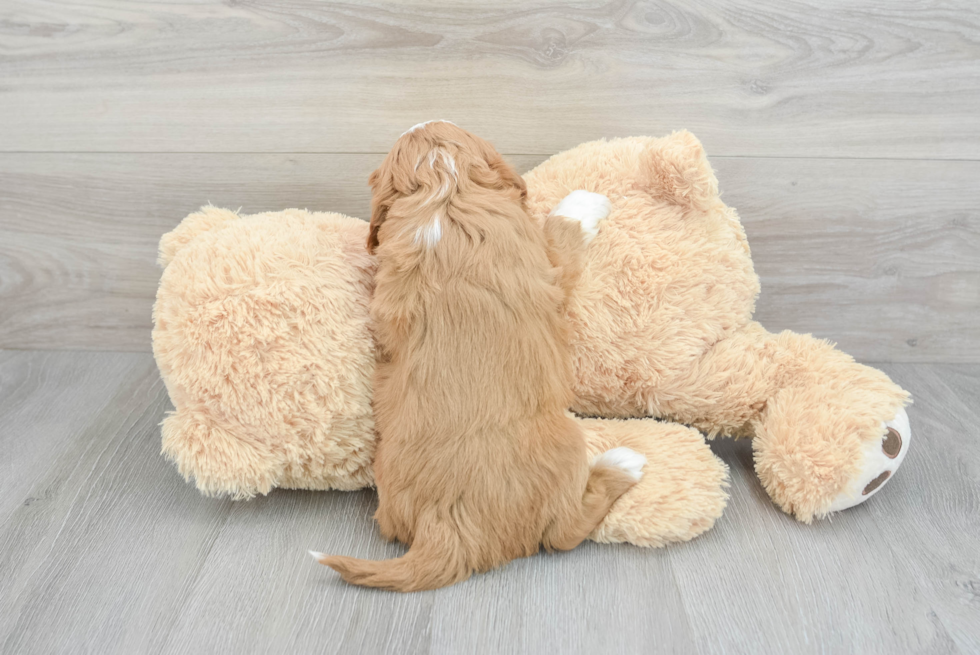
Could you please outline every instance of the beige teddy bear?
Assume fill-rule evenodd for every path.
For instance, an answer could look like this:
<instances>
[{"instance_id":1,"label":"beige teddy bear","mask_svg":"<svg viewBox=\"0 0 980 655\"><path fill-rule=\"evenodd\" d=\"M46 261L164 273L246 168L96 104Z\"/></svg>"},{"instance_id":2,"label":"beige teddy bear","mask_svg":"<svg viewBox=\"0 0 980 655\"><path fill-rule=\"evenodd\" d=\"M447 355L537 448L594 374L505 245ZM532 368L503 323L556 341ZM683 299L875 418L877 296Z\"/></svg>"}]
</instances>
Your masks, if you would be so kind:
<instances>
[{"instance_id":1,"label":"beige teddy bear","mask_svg":"<svg viewBox=\"0 0 980 655\"><path fill-rule=\"evenodd\" d=\"M750 318L759 288L738 216L719 200L716 180L695 137L683 131L662 139L638 138L588 143L556 156L526 174L529 210L541 221L551 211L581 221L590 238L587 266L569 308L575 356L577 411L581 417L593 454L624 444L648 456L647 476L621 499L592 536L597 540L656 545L689 539L710 528L725 506L727 473L698 432L681 424L632 417L656 417L691 425L710 435L754 436L757 470L766 489L780 506L805 521L866 499L892 475L908 449L907 394L878 371L858 364L823 341L792 333L770 334ZM374 352L367 313L375 263L365 250L367 223L349 217L295 210L246 216L207 206L161 239L159 260L164 269L154 311L154 352L175 408L163 423L163 450L203 492L244 498L276 488L353 489L370 486L374 438L370 399Z\"/></svg>"},{"instance_id":2,"label":"beige teddy bear","mask_svg":"<svg viewBox=\"0 0 980 655\"><path fill-rule=\"evenodd\" d=\"M825 341L787 331L773 335L751 319L759 289L746 238L735 211L721 203L715 177L698 140L686 131L662 139L636 138L586 143L552 158L525 175L530 210L541 219L571 191L581 189L608 197L612 208L589 247L589 262L568 312L573 324L577 379L575 412L606 417L654 416L693 426L709 435L752 437L757 475L774 502L804 522L862 502L888 481L906 455L911 435L904 407L910 396L880 371L857 363Z\"/></svg>"},{"instance_id":3,"label":"beige teddy bear","mask_svg":"<svg viewBox=\"0 0 980 655\"><path fill-rule=\"evenodd\" d=\"M155 306L154 353L175 408L162 423L163 450L204 493L246 498L276 487L350 490L371 486L375 438L371 408L371 380L374 367L374 349L368 325L368 302L373 282L374 260L365 251L368 223L336 214L321 214L292 210L242 217L230 211L208 207L188 217L161 240L160 263L165 266ZM594 540L652 546L688 540L710 528L726 506L727 469L708 449L701 434L689 427L652 420L581 419L593 456L617 446L628 446L648 456L647 475L620 500L592 536Z\"/></svg>"}]
</instances>

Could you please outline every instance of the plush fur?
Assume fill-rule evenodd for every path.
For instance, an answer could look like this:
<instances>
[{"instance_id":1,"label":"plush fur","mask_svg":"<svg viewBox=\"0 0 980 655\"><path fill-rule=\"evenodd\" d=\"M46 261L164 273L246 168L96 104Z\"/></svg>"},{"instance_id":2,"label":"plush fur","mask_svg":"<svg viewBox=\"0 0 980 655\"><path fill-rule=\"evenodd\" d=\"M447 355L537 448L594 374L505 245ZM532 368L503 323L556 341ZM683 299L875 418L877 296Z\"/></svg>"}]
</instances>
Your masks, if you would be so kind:
<instances>
[{"instance_id":1,"label":"plush fur","mask_svg":"<svg viewBox=\"0 0 980 655\"><path fill-rule=\"evenodd\" d=\"M487 142L447 122L433 122L403 134L370 181L374 191L368 246L379 258L371 312L379 356L374 381L374 407L378 443L374 467L379 498L376 516L383 536L411 545L407 555L393 560L369 561L339 556L321 556L318 561L337 570L347 582L402 591L439 588L536 552L540 548L569 550L581 543L605 517L614 501L640 479L645 457L627 448L612 449L589 464L582 428L566 413L571 401L571 371L564 303L581 267L584 237L579 223L553 217L546 226L564 233L550 240L525 211L525 183ZM556 276L547 245L559 243L567 251L555 256L569 268Z\"/></svg>"},{"instance_id":2,"label":"plush fur","mask_svg":"<svg viewBox=\"0 0 980 655\"><path fill-rule=\"evenodd\" d=\"M175 461L184 477L194 477L201 492L244 498L269 492L275 486L321 489L354 489L373 484L374 428L371 379L375 365L368 310L377 262L364 250L365 223L337 214L316 214L295 210L240 219L234 212L206 206L161 239L159 261L164 268L154 309L153 351L175 409L162 423L163 452Z\"/></svg>"},{"instance_id":3,"label":"plush fur","mask_svg":"<svg viewBox=\"0 0 980 655\"><path fill-rule=\"evenodd\" d=\"M540 223L572 190L587 190L608 196L612 210L588 250L586 265L569 305L575 366L575 412L606 417L656 416L696 427L709 435L753 436L756 469L765 489L779 506L806 523L825 514L834 500L859 472L862 444L883 439L885 421L891 420L908 401L908 394L880 371L860 364L825 341L790 332L771 334L751 319L760 286L752 265L748 243L736 212L720 201L716 178L697 139L686 131L661 139L640 137L588 143L552 158L527 174L528 205Z\"/></svg>"},{"instance_id":4,"label":"plush fur","mask_svg":"<svg viewBox=\"0 0 980 655\"><path fill-rule=\"evenodd\" d=\"M155 311L154 351L175 408L163 422L164 451L203 493L245 498L279 487L307 489L355 489L373 485L372 468L357 463L373 462L376 444L370 397L375 362L368 310L376 263L364 248L369 223L337 215L294 210L246 216L210 206L185 218L178 228L161 239L161 264L165 266ZM710 528L726 507L727 467L714 456L696 430L653 420L576 420L585 433L590 457L615 447L627 446L647 457L647 475L621 498L589 538L652 547L690 539ZM268 297L279 294L276 284L287 275L307 301L276 319L270 307L249 302L249 295ZM248 395L235 390L247 386L267 405L283 407L282 415L298 425L325 426L317 442L277 420L269 420ZM346 279L352 286L334 289L364 302L348 306L337 299L328 306L311 303L319 285L333 287ZM215 284L216 272L244 259L248 266L226 269L251 293L239 294L239 285ZM351 231L338 241L346 246L337 252L320 241L342 227ZM233 328L241 339L254 333L262 338L244 342L245 354L228 335ZM292 254L298 246L313 248L319 255L300 261ZM300 329L319 324L315 340L299 339ZM302 390L318 394L302 405L294 402ZM321 407L341 407L336 417L326 416ZM365 386L332 382L343 378L365 382ZM239 418L254 415L247 431ZM316 471L308 463L317 461L328 475ZM283 321L278 330L262 328ZM229 324L231 316L244 316Z\"/></svg>"},{"instance_id":5,"label":"plush fur","mask_svg":"<svg viewBox=\"0 0 980 655\"><path fill-rule=\"evenodd\" d=\"M751 319L759 284L737 213L719 200L715 177L696 138L684 131L661 139L642 137L587 143L552 158L525 175L530 213L543 225L551 211L572 191L584 190L607 196L610 210L587 248L581 274L567 303L573 358L573 408L582 413L612 417L654 416L693 425L709 435L752 437L759 479L777 504L805 522L824 515L856 475L860 451L883 436L883 422L899 413L909 396L881 372L859 364L824 341L791 332L772 334ZM274 284L279 268L306 279L298 293L309 301L320 281L311 268L299 269L279 253L280 241L253 238L251 231L294 232L288 239L309 240L317 221L343 222L359 233L353 249L323 247L329 270L365 270L367 223L332 216L283 211L282 218L303 214L310 220L286 225L274 214L245 218L210 207L190 217L160 243L168 264L158 296L154 348L177 411L164 426L168 451L203 490L244 495L266 492L270 485L348 488L369 484L368 476L341 474L328 484L316 476L285 478L266 462L316 460L344 472L348 460L318 453L316 442L297 440L294 431L243 430L233 418L248 409L231 401L236 376L264 388L266 372L284 362L272 377L283 382L262 394L290 403L293 390L288 359L263 357L265 350L299 352L304 331L284 330L251 345L256 353L234 372L223 364L229 326L220 325L226 315L206 310L221 300L230 316L253 310L249 322L236 321L237 339L247 338L265 322L294 321L319 305L310 301L292 317L279 317L245 300L239 309L233 285L220 285L210 278L220 270L261 286ZM726 471L694 429L648 420L581 421L591 453L626 445L647 455L646 477L618 501L591 538L655 545L688 539L708 529L724 508ZM370 280L347 287L362 300L318 319L332 324L311 375L369 381L374 367L356 356L363 341L347 334L366 334ZM350 471L374 454L370 418L323 432L343 443L362 445ZM235 266L242 250L263 274L261 281ZM347 397L349 388L323 385L325 396ZM362 407L359 394L347 416L358 417ZM200 262L169 271L183 257ZM260 374L250 371L252 361L267 367ZM268 451L283 451L280 459L267 460ZM219 249L209 247L214 239L226 244Z\"/></svg>"}]
</instances>

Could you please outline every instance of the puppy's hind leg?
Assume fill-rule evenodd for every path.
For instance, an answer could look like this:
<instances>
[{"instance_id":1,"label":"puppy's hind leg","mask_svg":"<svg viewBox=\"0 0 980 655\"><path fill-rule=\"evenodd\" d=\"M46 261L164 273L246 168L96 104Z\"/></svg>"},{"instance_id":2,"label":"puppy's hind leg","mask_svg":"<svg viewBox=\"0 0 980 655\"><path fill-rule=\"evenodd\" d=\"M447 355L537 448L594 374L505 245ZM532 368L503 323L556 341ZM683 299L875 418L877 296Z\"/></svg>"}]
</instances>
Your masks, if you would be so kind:
<instances>
[{"instance_id":1,"label":"puppy's hind leg","mask_svg":"<svg viewBox=\"0 0 980 655\"><path fill-rule=\"evenodd\" d=\"M594 459L579 510L558 518L549 528L543 538L543 546L549 550L571 550L580 544L604 518L615 501L642 478L642 469L646 462L646 456L623 446L609 450Z\"/></svg>"}]
</instances>

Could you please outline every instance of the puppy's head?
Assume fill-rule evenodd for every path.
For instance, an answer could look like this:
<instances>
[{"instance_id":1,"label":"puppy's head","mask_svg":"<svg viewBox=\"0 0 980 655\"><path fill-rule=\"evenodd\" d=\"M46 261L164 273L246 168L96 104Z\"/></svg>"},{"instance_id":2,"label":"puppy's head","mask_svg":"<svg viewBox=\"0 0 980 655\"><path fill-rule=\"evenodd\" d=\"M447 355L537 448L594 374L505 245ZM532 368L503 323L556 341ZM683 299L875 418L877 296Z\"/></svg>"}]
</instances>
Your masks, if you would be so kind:
<instances>
[{"instance_id":1,"label":"puppy's head","mask_svg":"<svg viewBox=\"0 0 980 655\"><path fill-rule=\"evenodd\" d=\"M487 141L447 121L434 121L417 125L401 135L379 168L370 175L369 183L372 188L372 213L367 245L369 252L373 253L379 244L379 230L388 219L397 217L391 210L398 202L404 200L408 202L403 213L407 215L426 208L437 209L463 194L476 194L488 192L509 192L513 199L523 205L527 195L526 184L517 173Z\"/></svg>"}]
</instances>

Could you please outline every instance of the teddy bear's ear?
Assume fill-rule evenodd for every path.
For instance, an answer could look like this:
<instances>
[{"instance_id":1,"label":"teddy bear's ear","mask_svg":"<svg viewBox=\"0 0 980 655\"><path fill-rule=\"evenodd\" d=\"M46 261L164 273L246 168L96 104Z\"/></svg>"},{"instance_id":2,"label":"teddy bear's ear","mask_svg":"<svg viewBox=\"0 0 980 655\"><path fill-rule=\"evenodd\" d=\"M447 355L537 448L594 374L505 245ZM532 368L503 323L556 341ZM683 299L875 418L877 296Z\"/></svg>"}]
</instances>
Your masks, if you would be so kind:
<instances>
[{"instance_id":1,"label":"teddy bear's ear","mask_svg":"<svg viewBox=\"0 0 980 655\"><path fill-rule=\"evenodd\" d=\"M235 212L208 205L184 218L177 227L162 236L159 243L158 257L157 262L163 269L169 264L180 250L191 242L199 235L215 228L231 220L235 220L241 217Z\"/></svg>"},{"instance_id":2,"label":"teddy bear's ear","mask_svg":"<svg viewBox=\"0 0 980 655\"><path fill-rule=\"evenodd\" d=\"M651 194L687 208L705 210L718 198L718 183L700 141L688 131L682 130L660 139L652 139L647 149L649 177L647 181Z\"/></svg>"}]
</instances>

